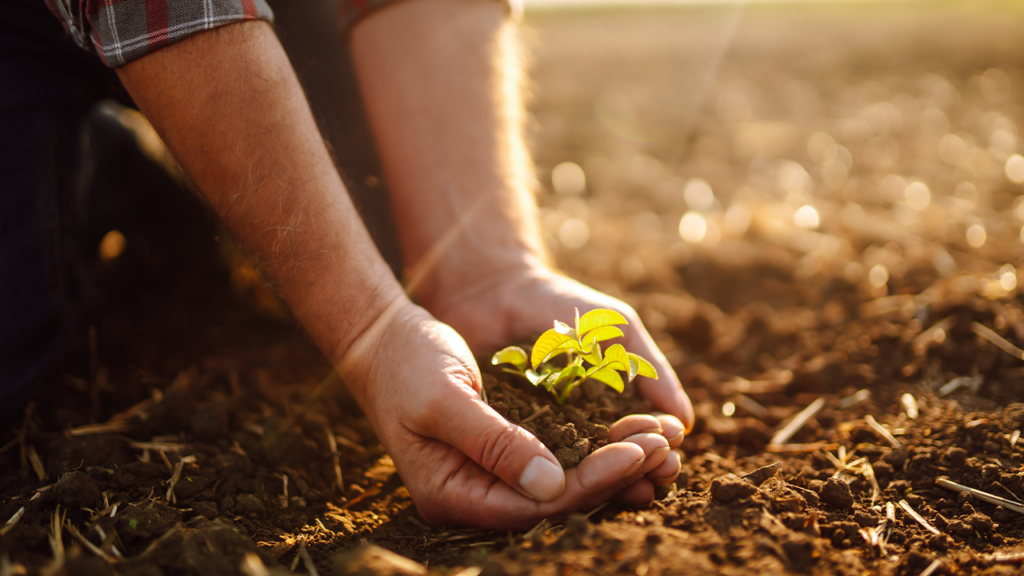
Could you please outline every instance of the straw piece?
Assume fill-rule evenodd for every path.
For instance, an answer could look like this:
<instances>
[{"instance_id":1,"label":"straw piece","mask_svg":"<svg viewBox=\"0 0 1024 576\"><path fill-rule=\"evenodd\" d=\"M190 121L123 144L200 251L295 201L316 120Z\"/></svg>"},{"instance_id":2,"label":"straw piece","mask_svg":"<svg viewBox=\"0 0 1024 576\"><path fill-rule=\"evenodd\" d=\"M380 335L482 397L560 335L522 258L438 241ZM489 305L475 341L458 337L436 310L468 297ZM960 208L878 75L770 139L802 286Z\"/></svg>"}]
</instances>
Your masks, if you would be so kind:
<instances>
[{"instance_id":1,"label":"straw piece","mask_svg":"<svg viewBox=\"0 0 1024 576\"><path fill-rule=\"evenodd\" d=\"M1007 563L1020 562L1024 561L1024 550L1016 550L1018 551L1001 552L997 552L984 556L988 561L995 563Z\"/></svg>"},{"instance_id":2,"label":"straw piece","mask_svg":"<svg viewBox=\"0 0 1024 576\"><path fill-rule=\"evenodd\" d=\"M95 424L90 424L69 429L67 432L70 436L75 437L90 435L112 433L120 433L128 431L132 428L132 423L128 420L119 420L110 422Z\"/></svg>"},{"instance_id":3,"label":"straw piece","mask_svg":"<svg viewBox=\"0 0 1024 576\"><path fill-rule=\"evenodd\" d=\"M918 405L914 396L908 393L904 393L901 397L901 403L903 406L909 419L913 420L917 418L919 414L919 410Z\"/></svg>"},{"instance_id":4,"label":"straw piece","mask_svg":"<svg viewBox=\"0 0 1024 576\"><path fill-rule=\"evenodd\" d=\"M180 460L175 464L173 474L169 481L169 485L166 494L166 500L171 503L176 503L176 498L174 491L176 485L179 481L183 469L184 461Z\"/></svg>"},{"instance_id":5,"label":"straw piece","mask_svg":"<svg viewBox=\"0 0 1024 576\"><path fill-rule=\"evenodd\" d=\"M133 448L143 450L149 450L169 452L180 452L185 450L189 447L187 444L164 442L141 442L133 441L128 444Z\"/></svg>"},{"instance_id":6,"label":"straw piece","mask_svg":"<svg viewBox=\"0 0 1024 576\"><path fill-rule=\"evenodd\" d=\"M906 512L915 520L930 532L937 535L942 533L914 510L906 500L900 500L898 504Z\"/></svg>"},{"instance_id":7,"label":"straw piece","mask_svg":"<svg viewBox=\"0 0 1024 576\"><path fill-rule=\"evenodd\" d=\"M64 526L72 536L93 553L109 563L114 563L116 560L110 555L94 544L82 535L77 528L76 528L68 522Z\"/></svg>"},{"instance_id":8,"label":"straw piece","mask_svg":"<svg viewBox=\"0 0 1024 576\"><path fill-rule=\"evenodd\" d=\"M935 559L919 576L930 576L933 574L941 567L942 563L941 559Z\"/></svg>"},{"instance_id":9,"label":"straw piece","mask_svg":"<svg viewBox=\"0 0 1024 576\"><path fill-rule=\"evenodd\" d=\"M766 451L772 453L803 453L812 452L820 450L833 450L839 447L838 443L818 442L813 443L802 443L775 445L767 445Z\"/></svg>"},{"instance_id":10,"label":"straw piece","mask_svg":"<svg viewBox=\"0 0 1024 576\"><path fill-rule=\"evenodd\" d=\"M1019 359L1024 360L1024 351L1009 342L995 332L981 324L975 321L971 326L973 332L987 340L1012 356Z\"/></svg>"},{"instance_id":11,"label":"straw piece","mask_svg":"<svg viewBox=\"0 0 1024 576\"><path fill-rule=\"evenodd\" d=\"M304 565L310 576L318 576L318 572L313 561L306 548L305 540L300 542L299 555L302 559Z\"/></svg>"},{"instance_id":12,"label":"straw piece","mask_svg":"<svg viewBox=\"0 0 1024 576\"><path fill-rule=\"evenodd\" d=\"M536 411L530 416L521 421L520 424L524 424L529 422L550 411L550 405L546 405Z\"/></svg>"},{"instance_id":13,"label":"straw piece","mask_svg":"<svg viewBox=\"0 0 1024 576\"><path fill-rule=\"evenodd\" d=\"M805 425L807 421L818 413L824 406L825 402L824 398L820 397L799 413L783 428L776 433L768 444L771 445L784 445Z\"/></svg>"},{"instance_id":14,"label":"straw piece","mask_svg":"<svg viewBox=\"0 0 1024 576\"><path fill-rule=\"evenodd\" d=\"M14 527L21 519L25 513L25 507L21 507L6 523L0 530L0 536L4 535Z\"/></svg>"},{"instance_id":15,"label":"straw piece","mask_svg":"<svg viewBox=\"0 0 1024 576\"><path fill-rule=\"evenodd\" d=\"M936 394L941 397L945 396L966 385L972 392L976 394L984 380L984 376L979 374L975 376L961 376L954 378L937 390Z\"/></svg>"},{"instance_id":16,"label":"straw piece","mask_svg":"<svg viewBox=\"0 0 1024 576\"><path fill-rule=\"evenodd\" d=\"M244 557L240 567L240 571L247 576L270 576L270 573L257 554L251 552L247 552Z\"/></svg>"},{"instance_id":17,"label":"straw piece","mask_svg":"<svg viewBox=\"0 0 1024 576\"><path fill-rule=\"evenodd\" d=\"M1019 513L1024 514L1024 504L999 497L989 493L962 485L952 481L945 477L941 477L935 480L936 484L944 488L959 492L966 492L983 501L1009 509Z\"/></svg>"},{"instance_id":18,"label":"straw piece","mask_svg":"<svg viewBox=\"0 0 1024 576\"><path fill-rule=\"evenodd\" d=\"M886 429L877 422L873 416L869 414L865 418L866 423L877 433L884 439L890 443L894 448L902 450L903 448L900 442Z\"/></svg>"},{"instance_id":19,"label":"straw piece","mask_svg":"<svg viewBox=\"0 0 1024 576\"><path fill-rule=\"evenodd\" d=\"M46 481L46 475L45 468L34 446L28 446L28 457L32 467L40 482Z\"/></svg>"}]
</instances>

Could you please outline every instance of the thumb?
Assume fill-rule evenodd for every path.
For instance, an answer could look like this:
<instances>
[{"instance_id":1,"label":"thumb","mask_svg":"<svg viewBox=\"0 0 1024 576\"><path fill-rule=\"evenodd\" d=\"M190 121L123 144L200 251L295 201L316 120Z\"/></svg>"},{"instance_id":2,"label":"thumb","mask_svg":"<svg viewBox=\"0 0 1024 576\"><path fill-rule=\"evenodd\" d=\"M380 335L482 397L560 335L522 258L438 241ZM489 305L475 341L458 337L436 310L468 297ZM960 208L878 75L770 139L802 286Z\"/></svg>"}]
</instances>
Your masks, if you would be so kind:
<instances>
[{"instance_id":1,"label":"thumb","mask_svg":"<svg viewBox=\"0 0 1024 576\"><path fill-rule=\"evenodd\" d=\"M539 502L549 502L559 497L565 489L565 475L556 458L537 438L524 429L506 420L486 404L472 391L464 388L462 393L447 397L434 413L432 430L424 430L426 435L442 441L461 451L483 468L495 475L517 491Z\"/></svg>"}]
</instances>

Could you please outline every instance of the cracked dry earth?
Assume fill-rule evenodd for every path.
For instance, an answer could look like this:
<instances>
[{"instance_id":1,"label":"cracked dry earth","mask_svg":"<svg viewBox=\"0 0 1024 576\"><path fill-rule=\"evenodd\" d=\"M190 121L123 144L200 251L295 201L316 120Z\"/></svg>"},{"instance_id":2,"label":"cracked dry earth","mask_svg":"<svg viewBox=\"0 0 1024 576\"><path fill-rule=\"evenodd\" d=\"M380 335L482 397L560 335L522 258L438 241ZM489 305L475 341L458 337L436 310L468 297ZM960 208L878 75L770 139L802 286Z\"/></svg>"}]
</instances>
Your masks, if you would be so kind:
<instances>
[{"instance_id":1,"label":"cracked dry earth","mask_svg":"<svg viewBox=\"0 0 1024 576\"><path fill-rule=\"evenodd\" d=\"M826 575L1017 574L1024 559L1024 517L1016 506L1024 495L1024 358L1024 304L1016 285L1022 258L1018 127L1024 123L1024 54L1017 48L1024 17L1019 7L1002 3L800 5L708 8L528 12L534 40L533 140L542 182L564 161L576 162L586 175L585 189L541 192L542 222L556 259L566 272L634 305L681 377L698 411L698 426L685 440L682 476L650 506L634 510L611 506L543 523L525 534L424 525L387 455L325 361L301 334L221 272L198 277L182 267L144 275L149 257L129 250L99 275L103 295L91 312L92 338L86 331L29 409L0 440L0 574L551 574L801 574ZM571 462L602 442L601 430L615 415L643 408L639 399L582 389L582 401L602 410L561 410L540 393L492 372L487 381L491 404L512 421L526 420Z\"/></svg>"}]
</instances>

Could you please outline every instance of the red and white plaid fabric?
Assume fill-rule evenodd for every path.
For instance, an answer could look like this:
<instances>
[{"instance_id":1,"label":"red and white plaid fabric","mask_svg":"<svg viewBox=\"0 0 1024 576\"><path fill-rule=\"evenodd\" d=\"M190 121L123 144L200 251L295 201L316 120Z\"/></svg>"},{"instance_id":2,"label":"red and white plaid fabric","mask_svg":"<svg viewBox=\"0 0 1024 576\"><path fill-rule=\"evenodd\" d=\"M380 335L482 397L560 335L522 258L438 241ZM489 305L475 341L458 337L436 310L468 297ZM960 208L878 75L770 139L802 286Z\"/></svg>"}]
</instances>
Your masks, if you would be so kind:
<instances>
[{"instance_id":1,"label":"red and white plaid fabric","mask_svg":"<svg viewBox=\"0 0 1024 576\"><path fill-rule=\"evenodd\" d=\"M100 56L108 66L118 67L163 47L203 31L238 21L259 19L273 21L273 12L264 0L45 0L52 12L60 18L69 34L79 46ZM345 34L355 22L370 13L396 0L337 0L338 25ZM496 0L506 8L514 19L522 13L522 0Z\"/></svg>"},{"instance_id":2,"label":"red and white plaid fabric","mask_svg":"<svg viewBox=\"0 0 1024 576\"><path fill-rule=\"evenodd\" d=\"M78 45L99 55L108 66L118 67L165 46L206 30L239 21L259 19L273 21L273 12L264 0L46 0L49 7L63 22L68 32Z\"/></svg>"}]
</instances>

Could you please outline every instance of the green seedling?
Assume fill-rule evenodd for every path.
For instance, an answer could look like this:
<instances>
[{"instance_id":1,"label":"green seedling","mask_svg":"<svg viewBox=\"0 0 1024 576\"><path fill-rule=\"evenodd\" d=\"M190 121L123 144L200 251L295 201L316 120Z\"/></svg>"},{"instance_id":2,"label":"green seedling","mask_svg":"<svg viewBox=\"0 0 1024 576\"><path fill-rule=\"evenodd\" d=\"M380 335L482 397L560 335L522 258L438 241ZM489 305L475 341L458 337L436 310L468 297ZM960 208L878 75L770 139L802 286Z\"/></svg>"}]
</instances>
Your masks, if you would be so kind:
<instances>
[{"instance_id":1,"label":"green seedling","mask_svg":"<svg viewBox=\"0 0 1024 576\"><path fill-rule=\"evenodd\" d=\"M535 343L529 356L521 347L512 346L502 349L492 357L492 365L510 364L516 368L502 367L504 371L522 376L534 385L543 387L554 395L560 405L564 404L573 390L585 380L592 379L602 382L621 393L624 388L624 381L619 371L626 373L630 382L638 375L657 379L658 375L651 363L637 354L627 352L621 344L615 344L602 351L600 343L611 339L623 337L623 331L616 326L629 324L619 312L605 309L594 309L581 317L577 308L574 327L558 320L554 320L554 327L543 333ZM563 367L548 363L562 354L567 355L567 365Z\"/></svg>"}]
</instances>

